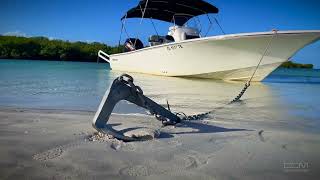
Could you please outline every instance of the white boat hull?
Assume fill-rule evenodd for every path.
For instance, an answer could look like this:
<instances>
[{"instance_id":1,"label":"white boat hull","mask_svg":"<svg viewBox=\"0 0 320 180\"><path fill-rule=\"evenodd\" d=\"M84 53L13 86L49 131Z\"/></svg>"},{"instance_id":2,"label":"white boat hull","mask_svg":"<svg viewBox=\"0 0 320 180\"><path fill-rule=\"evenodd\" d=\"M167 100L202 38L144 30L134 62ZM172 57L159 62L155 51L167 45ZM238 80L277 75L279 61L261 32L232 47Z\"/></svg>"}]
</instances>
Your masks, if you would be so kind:
<instances>
[{"instance_id":1,"label":"white boat hull","mask_svg":"<svg viewBox=\"0 0 320 180\"><path fill-rule=\"evenodd\" d=\"M149 47L135 51L111 55L109 57L109 62L112 69L122 71L144 73L156 75L182 77L188 77L209 78L229 80L245 80L250 78L260 59L267 46L268 42L274 34L273 32L264 32L262 33L254 33L226 35L195 39L172 43ZM256 81L261 81L269 74L284 62L294 55L300 49L320 39L320 31L279 31L274 37L268 50L261 63L253 80Z\"/></svg>"}]
</instances>

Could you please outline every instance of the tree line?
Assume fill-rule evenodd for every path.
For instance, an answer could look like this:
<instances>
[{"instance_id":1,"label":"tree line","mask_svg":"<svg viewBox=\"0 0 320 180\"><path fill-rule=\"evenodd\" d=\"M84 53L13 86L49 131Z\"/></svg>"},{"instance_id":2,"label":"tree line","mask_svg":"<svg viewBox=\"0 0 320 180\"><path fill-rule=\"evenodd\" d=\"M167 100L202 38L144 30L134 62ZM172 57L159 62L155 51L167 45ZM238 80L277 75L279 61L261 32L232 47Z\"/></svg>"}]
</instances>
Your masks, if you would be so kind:
<instances>
[{"instance_id":1,"label":"tree line","mask_svg":"<svg viewBox=\"0 0 320 180\"><path fill-rule=\"evenodd\" d=\"M0 59L23 59L46 60L57 60L74 61L97 62L97 54L99 50L102 50L109 54L112 54L122 52L123 47L112 47L102 43L97 42L89 43L79 41L77 42L72 42L60 40L50 40L45 37L28 37L6 36L0 36Z\"/></svg>"}]
</instances>

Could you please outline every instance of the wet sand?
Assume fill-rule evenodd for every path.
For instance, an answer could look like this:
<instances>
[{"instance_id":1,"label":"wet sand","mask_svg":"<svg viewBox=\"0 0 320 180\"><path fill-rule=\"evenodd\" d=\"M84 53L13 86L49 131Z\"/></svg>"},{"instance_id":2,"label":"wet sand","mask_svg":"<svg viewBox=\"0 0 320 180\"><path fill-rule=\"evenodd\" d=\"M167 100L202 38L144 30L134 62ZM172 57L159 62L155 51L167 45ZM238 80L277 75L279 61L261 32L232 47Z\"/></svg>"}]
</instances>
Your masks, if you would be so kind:
<instances>
[{"instance_id":1,"label":"wet sand","mask_svg":"<svg viewBox=\"0 0 320 180\"><path fill-rule=\"evenodd\" d=\"M304 132L297 128L284 128L283 122L270 124L259 121L248 122L222 119L218 115L214 119L194 122L185 122L174 127L161 127L161 123L151 117L146 116L118 115L112 115L110 122L114 126L125 131L133 130L137 128L148 128L160 132L160 136L150 141L125 143L114 139L91 141L89 137L93 135L95 131L90 124L95 112L6 108L0 108L0 179L160 179L274 179L317 179L320 175L320 137L318 133L312 132Z\"/></svg>"}]
</instances>

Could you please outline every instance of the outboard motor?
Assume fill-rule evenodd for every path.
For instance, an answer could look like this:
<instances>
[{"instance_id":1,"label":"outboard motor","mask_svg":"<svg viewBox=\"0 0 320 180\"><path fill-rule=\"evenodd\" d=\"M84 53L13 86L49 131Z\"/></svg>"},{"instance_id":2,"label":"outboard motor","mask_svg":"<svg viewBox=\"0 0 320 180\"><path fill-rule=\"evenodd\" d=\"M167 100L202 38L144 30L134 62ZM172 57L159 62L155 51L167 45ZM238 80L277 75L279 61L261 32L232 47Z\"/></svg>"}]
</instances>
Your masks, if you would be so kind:
<instances>
[{"instance_id":1,"label":"outboard motor","mask_svg":"<svg viewBox=\"0 0 320 180\"><path fill-rule=\"evenodd\" d=\"M125 41L124 46L124 51L127 52L133 51L135 50L142 49L144 46L140 39L134 38L129 38Z\"/></svg>"}]
</instances>

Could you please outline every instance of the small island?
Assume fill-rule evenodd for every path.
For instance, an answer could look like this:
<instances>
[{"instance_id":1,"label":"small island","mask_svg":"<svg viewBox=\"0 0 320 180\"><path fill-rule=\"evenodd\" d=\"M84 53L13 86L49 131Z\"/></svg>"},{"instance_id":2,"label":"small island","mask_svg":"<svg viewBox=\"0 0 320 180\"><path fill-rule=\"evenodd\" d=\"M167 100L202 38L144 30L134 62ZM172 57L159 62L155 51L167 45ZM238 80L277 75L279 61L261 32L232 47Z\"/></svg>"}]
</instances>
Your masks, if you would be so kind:
<instances>
[{"instance_id":1,"label":"small island","mask_svg":"<svg viewBox=\"0 0 320 180\"><path fill-rule=\"evenodd\" d=\"M286 61L288 62L284 62L280 67L285 68L300 68L309 69L313 69L313 64L304 64L296 63L292 61Z\"/></svg>"},{"instance_id":2,"label":"small island","mask_svg":"<svg viewBox=\"0 0 320 180\"><path fill-rule=\"evenodd\" d=\"M0 59L19 59L42 60L57 60L70 61L93 62L97 62L97 53L100 49L109 54L113 54L122 52L124 46L109 46L105 44L97 42L93 42L91 43L78 41L74 42L59 40L56 39L52 40L46 37L26 37L8 36L4 36L0 35ZM303 64L297 63L290 61L284 63L279 67L286 68L303 68L312 69L314 65L310 64Z\"/></svg>"}]
</instances>

